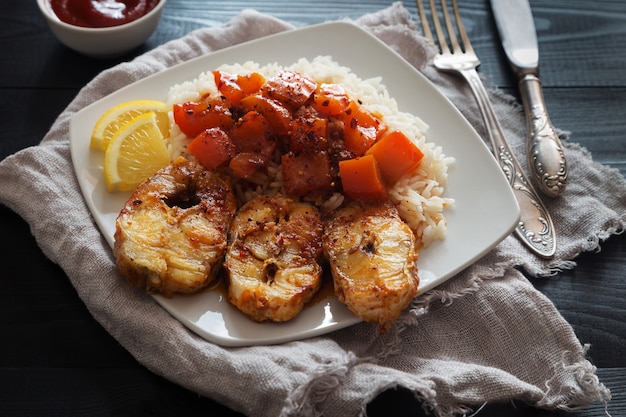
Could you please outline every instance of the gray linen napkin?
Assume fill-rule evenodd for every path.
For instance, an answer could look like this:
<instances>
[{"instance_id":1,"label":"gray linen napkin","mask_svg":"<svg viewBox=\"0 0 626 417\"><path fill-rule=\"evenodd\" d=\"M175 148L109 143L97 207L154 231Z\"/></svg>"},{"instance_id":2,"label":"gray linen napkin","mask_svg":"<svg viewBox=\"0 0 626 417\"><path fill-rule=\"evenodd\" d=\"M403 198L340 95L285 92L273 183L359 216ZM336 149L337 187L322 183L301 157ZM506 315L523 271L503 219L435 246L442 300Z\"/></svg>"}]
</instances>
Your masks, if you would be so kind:
<instances>
[{"instance_id":1,"label":"gray linen napkin","mask_svg":"<svg viewBox=\"0 0 626 417\"><path fill-rule=\"evenodd\" d=\"M118 274L110 249L91 218L72 172L68 140L69 119L81 108L127 84L198 55L255 38L294 28L289 24L248 9L223 26L201 29L106 71L90 82L61 114L39 146L24 150L0 162L0 201L26 219L43 252L62 267L95 319L146 367L172 381L251 416L364 416L367 403L385 389L401 386L410 389L428 410L441 417L477 410L482 404L518 399L538 407L566 410L609 399L610 393L597 379L594 366L585 358L587 346L583 346L550 301L532 286L517 267L536 277L575 267L573 260L581 252L597 249L601 241L625 229L626 181L618 172L593 162L589 154L574 143L564 142L571 170L568 188L562 198L547 201L560 237L557 256L549 262L532 257L514 236L509 237L486 256L445 284L417 298L388 334L380 336L372 325L360 324L320 337L273 346L225 348L211 344L186 329L146 295L130 287ZM357 20L428 76L460 109L480 133L485 133L475 104L467 88L454 77L442 75L426 64L434 52L415 30L415 22L400 3ZM520 157L525 129L521 109L496 91L491 96L497 114Z\"/></svg>"}]
</instances>

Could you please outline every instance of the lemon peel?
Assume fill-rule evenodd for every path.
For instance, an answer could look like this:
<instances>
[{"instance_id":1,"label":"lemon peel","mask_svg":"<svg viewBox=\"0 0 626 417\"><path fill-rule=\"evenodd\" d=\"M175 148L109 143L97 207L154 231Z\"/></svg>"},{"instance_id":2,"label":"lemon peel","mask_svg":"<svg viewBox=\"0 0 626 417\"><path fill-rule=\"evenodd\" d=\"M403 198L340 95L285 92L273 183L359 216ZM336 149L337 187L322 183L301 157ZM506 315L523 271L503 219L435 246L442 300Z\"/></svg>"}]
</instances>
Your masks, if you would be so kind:
<instances>
[{"instance_id":1,"label":"lemon peel","mask_svg":"<svg viewBox=\"0 0 626 417\"><path fill-rule=\"evenodd\" d=\"M163 135L158 125L157 115L153 112L148 112L134 118L119 129L110 141L105 154L104 163L104 174L107 190L110 192L134 190L140 183L171 162L170 156L165 143Z\"/></svg>"},{"instance_id":2,"label":"lemon peel","mask_svg":"<svg viewBox=\"0 0 626 417\"><path fill-rule=\"evenodd\" d=\"M90 143L90 148L95 150L106 151L108 145L119 129L139 115L151 112L155 113L157 123L162 134L165 137L169 136L169 128L170 124L167 107L165 103L157 100L132 100L113 106L100 116L93 128Z\"/></svg>"}]
</instances>

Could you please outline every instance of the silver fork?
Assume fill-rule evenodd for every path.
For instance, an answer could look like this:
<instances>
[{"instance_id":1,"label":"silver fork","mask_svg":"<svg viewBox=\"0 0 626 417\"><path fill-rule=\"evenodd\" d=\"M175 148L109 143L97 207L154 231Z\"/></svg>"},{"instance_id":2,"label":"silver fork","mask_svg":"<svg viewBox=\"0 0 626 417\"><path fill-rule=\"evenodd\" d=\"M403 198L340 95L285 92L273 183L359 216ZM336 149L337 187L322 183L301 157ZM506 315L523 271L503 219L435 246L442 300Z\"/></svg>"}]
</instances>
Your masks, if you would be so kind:
<instances>
[{"instance_id":1,"label":"silver fork","mask_svg":"<svg viewBox=\"0 0 626 417\"><path fill-rule=\"evenodd\" d=\"M535 189L526 176L520 164L511 151L491 104L486 90L476 70L480 62L471 45L460 16L457 0L452 0L452 7L454 14L454 23L445 0L441 0L441 11L445 24L445 33L441 24L435 0L429 0L432 19L440 51L435 57L433 63L438 70L457 73L467 81L474 95L485 123L496 160L509 181L521 210L520 220L515 230L517 236L535 253L544 258L552 258L556 249L556 240L554 228L550 215ZM431 32L426 13L422 0L416 0L424 36L435 42L435 38ZM457 29L462 42L460 45L456 33Z\"/></svg>"}]
</instances>

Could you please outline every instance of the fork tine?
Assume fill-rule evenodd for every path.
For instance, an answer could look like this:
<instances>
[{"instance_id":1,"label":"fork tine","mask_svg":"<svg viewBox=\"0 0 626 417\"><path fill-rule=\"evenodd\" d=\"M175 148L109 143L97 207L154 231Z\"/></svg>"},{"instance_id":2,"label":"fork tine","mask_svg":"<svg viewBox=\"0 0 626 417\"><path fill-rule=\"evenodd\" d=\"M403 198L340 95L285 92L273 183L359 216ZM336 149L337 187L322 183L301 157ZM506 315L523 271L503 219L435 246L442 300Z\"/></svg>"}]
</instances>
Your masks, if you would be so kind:
<instances>
[{"instance_id":1,"label":"fork tine","mask_svg":"<svg viewBox=\"0 0 626 417\"><path fill-rule=\"evenodd\" d=\"M453 20L449 11L448 5L446 0L441 0L441 7L446 29L448 36L446 37L440 20L435 2L435 0L429 0L429 3L437 40L436 41L431 30L422 0L416 0L418 11L422 25L422 28L424 36L439 44L441 54L458 53L469 52L473 53L473 49L464 27L460 14L457 0L452 0L452 7L457 28L455 31ZM462 43L462 48L457 37L457 29Z\"/></svg>"},{"instance_id":2,"label":"fork tine","mask_svg":"<svg viewBox=\"0 0 626 417\"><path fill-rule=\"evenodd\" d=\"M450 53L445 37L443 34L442 28L439 20L434 0L430 0L431 15L437 37L436 41L431 31L430 27L423 3L423 0L416 0L418 10L422 26L424 36L430 39L433 43L438 42L440 53Z\"/></svg>"},{"instance_id":3,"label":"fork tine","mask_svg":"<svg viewBox=\"0 0 626 417\"><path fill-rule=\"evenodd\" d=\"M430 28L423 4L422 0L416 0L418 10L424 36L434 42L434 38L430 29Z\"/></svg>"},{"instance_id":4,"label":"fork tine","mask_svg":"<svg viewBox=\"0 0 626 417\"><path fill-rule=\"evenodd\" d=\"M447 2L446 0L441 0L443 14L446 27L449 37L450 44L452 49L455 53L461 53L462 51L458 42L455 29L451 18L449 12ZM452 0L455 11L455 19L458 15L458 11L457 4L456 0Z\"/></svg>"},{"instance_id":5,"label":"fork tine","mask_svg":"<svg viewBox=\"0 0 626 417\"><path fill-rule=\"evenodd\" d=\"M445 54L449 54L450 50L447 43L446 38L441 25L436 6L434 0L430 0L431 16L432 17L434 26L441 52L441 53Z\"/></svg>"},{"instance_id":6,"label":"fork tine","mask_svg":"<svg viewBox=\"0 0 626 417\"><path fill-rule=\"evenodd\" d=\"M460 36L462 41L465 52L470 53L474 53L472 46L463 24L460 14L458 5L456 0L452 0L452 2L455 18Z\"/></svg>"}]
</instances>

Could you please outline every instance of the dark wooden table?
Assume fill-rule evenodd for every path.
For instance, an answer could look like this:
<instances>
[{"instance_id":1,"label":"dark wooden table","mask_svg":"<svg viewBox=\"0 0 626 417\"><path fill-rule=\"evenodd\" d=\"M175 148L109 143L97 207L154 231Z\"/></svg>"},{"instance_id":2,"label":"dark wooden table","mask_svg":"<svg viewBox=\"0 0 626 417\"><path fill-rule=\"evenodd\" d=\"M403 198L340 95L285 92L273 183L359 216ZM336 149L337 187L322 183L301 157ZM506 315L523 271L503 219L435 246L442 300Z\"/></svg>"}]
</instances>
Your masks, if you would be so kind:
<instances>
[{"instance_id":1,"label":"dark wooden table","mask_svg":"<svg viewBox=\"0 0 626 417\"><path fill-rule=\"evenodd\" d=\"M6 206L0 206L0 416L163 416L238 415L220 404L179 387L142 367L91 317L63 271L44 256L31 235L27 224ZM83 86L103 70L204 25L222 25L244 8L255 8L300 26L376 11L391 4L381 0L320 2L316 0L257 2L252 1L168 0L160 27L143 47L117 60L93 60L66 49L50 33L33 0L23 1L0 0L0 115L0 159L40 141L52 123ZM578 142L590 150L596 161L613 166L626 175L626 0L538 0L531 1L540 43L541 69L546 99L555 126L571 132L571 141ZM626 415L626 236L614 236L604 243L600 252L580 255L577 268L547 279L535 280L533 284L550 298L573 327L582 343L591 343L589 355L602 382L612 390L613 398L607 410L615 417ZM515 84L501 50L487 0L460 0L470 37L482 61L481 71L503 90L516 95ZM388 415L391 403L401 408L401 415L422 415L418 404L406 391L386 392L369 404L369 416ZM519 405L488 405L479 416L542 416L560 415ZM578 417L605 416L602 405L595 405L573 414ZM415 4L405 0L405 6L415 14Z\"/></svg>"}]
</instances>

